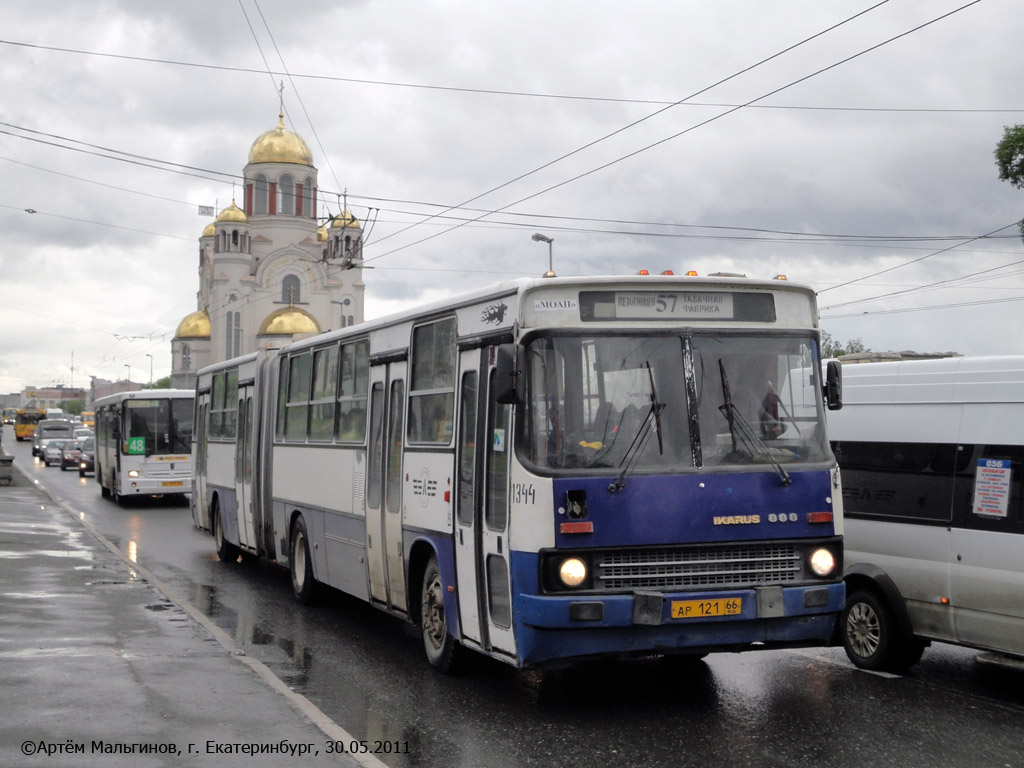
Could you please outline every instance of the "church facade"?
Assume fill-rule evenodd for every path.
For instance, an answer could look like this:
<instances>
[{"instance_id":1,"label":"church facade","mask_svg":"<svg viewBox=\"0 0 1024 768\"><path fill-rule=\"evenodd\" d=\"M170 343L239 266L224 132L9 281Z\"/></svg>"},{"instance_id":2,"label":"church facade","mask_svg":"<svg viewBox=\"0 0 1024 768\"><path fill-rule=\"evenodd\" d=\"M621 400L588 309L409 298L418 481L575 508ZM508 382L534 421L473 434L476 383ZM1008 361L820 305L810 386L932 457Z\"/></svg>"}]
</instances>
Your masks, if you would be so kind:
<instances>
[{"instance_id":1,"label":"church facade","mask_svg":"<svg viewBox=\"0 0 1024 768\"><path fill-rule=\"evenodd\" d=\"M199 241L197 308L180 322L172 342L171 387L189 389L195 385L197 371L204 366L262 349L281 346L300 334L318 333L363 321L365 286L362 281L362 224L345 209L320 226L316 214L318 199L317 169L305 140L286 128L281 114L277 127L260 135L252 144L244 171L244 200L241 208L234 200L203 231Z\"/></svg>"}]
</instances>

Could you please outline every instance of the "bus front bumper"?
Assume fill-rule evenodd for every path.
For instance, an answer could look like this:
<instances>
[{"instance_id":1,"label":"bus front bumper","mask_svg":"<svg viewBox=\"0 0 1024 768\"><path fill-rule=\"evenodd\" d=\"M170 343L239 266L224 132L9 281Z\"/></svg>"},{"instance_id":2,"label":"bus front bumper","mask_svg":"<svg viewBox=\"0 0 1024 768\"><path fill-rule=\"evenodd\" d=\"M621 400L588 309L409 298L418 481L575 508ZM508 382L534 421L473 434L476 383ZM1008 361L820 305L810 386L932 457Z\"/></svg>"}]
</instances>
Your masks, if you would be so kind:
<instances>
[{"instance_id":1,"label":"bus front bumper","mask_svg":"<svg viewBox=\"0 0 1024 768\"><path fill-rule=\"evenodd\" d=\"M521 665L540 666L587 658L665 654L698 653L828 645L845 600L845 585L841 582L791 587L773 587L699 593L642 593L614 595L520 596L516 632ZM710 614L717 610L736 610L726 615L700 615L702 610Z\"/></svg>"}]
</instances>

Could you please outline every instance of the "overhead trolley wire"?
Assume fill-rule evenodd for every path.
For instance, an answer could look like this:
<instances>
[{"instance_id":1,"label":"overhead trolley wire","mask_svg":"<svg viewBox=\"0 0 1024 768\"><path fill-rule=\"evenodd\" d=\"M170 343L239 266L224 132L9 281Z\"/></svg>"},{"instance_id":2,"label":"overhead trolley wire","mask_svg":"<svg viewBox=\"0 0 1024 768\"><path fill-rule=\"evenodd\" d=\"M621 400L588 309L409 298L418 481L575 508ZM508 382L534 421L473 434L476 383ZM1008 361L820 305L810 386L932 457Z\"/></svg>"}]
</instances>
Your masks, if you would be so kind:
<instances>
[{"instance_id":1,"label":"overhead trolley wire","mask_svg":"<svg viewBox=\"0 0 1024 768\"><path fill-rule=\"evenodd\" d=\"M755 98L743 104L667 137L585 172L514 201L491 212L497 213L593 174L716 121L745 107L755 103L840 66L921 30L981 2L981 0L972 0L970 2L872 46ZM443 235L466 225L462 224L377 255L365 261L376 260ZM481 219L491 214L483 214L472 221ZM865 13L879 6L875 5L861 13Z\"/></svg>"}]
</instances>

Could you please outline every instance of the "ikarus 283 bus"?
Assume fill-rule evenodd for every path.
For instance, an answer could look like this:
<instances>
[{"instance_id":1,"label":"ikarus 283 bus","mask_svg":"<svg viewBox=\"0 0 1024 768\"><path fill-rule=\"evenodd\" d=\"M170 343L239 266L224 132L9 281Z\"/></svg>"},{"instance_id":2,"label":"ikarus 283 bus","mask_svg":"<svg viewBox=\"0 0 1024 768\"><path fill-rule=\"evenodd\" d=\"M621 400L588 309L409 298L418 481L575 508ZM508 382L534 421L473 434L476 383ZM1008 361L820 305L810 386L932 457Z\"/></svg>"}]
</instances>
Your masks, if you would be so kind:
<instances>
[{"instance_id":1,"label":"ikarus 283 bus","mask_svg":"<svg viewBox=\"0 0 1024 768\"><path fill-rule=\"evenodd\" d=\"M419 626L429 662L447 670L466 647L521 667L561 665L586 658L687 654L827 644L843 605L841 496L837 469L825 431L824 409L841 405L837 365L822 382L816 302L812 290L783 281L629 276L516 281L205 368L198 373L193 515L198 526L213 532L221 559L234 560L244 551L288 566L297 599L308 602L322 584L346 592Z\"/></svg>"}]
</instances>

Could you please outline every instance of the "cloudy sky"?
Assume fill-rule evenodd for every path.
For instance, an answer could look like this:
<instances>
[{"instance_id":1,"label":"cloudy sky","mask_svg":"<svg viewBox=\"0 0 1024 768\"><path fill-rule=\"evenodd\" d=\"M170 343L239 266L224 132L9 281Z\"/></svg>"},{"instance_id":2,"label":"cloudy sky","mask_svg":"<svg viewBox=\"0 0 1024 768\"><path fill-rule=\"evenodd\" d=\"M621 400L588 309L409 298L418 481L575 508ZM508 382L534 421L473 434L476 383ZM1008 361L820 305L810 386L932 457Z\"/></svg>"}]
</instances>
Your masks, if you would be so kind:
<instances>
[{"instance_id":1,"label":"cloudy sky","mask_svg":"<svg viewBox=\"0 0 1024 768\"><path fill-rule=\"evenodd\" d=\"M287 125L307 140L319 169L321 216L338 212L341 193L367 228L367 318L521 274L538 277L547 267L547 247L529 237L536 231L552 236L555 269L560 275L629 274L639 269L786 275L818 290L823 328L841 341L859 338L871 350L957 351L966 354L1024 354L1024 250L1016 224L1024 215L1024 193L999 180L992 153L1006 126L1024 122L1024 66L1019 37L1024 12L1019 0L860 0L737 0L615 3L598 0L523 1L519 3L230 0L0 2L0 393L56 384L87 386L90 376L143 381L170 373L170 339L181 319L196 308L198 237L212 219L197 208L230 204L253 139L276 124L282 79Z\"/></svg>"}]
</instances>

